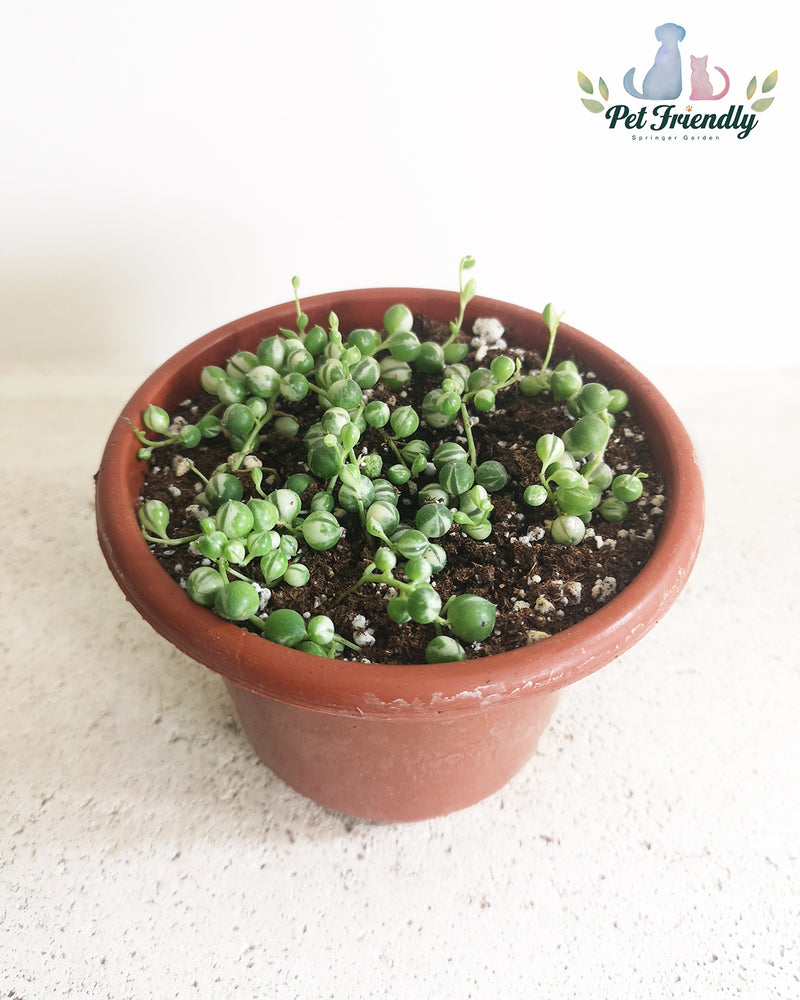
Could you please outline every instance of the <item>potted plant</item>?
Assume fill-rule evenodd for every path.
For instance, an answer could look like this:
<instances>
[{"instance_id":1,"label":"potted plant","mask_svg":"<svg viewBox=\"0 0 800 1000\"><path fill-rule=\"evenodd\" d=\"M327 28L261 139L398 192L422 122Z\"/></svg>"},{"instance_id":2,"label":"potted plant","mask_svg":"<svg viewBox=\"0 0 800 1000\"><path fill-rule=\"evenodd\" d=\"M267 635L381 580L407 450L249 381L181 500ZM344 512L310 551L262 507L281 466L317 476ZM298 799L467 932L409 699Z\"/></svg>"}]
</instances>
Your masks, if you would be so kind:
<instances>
[{"instance_id":1,"label":"potted plant","mask_svg":"<svg viewBox=\"0 0 800 1000\"><path fill-rule=\"evenodd\" d=\"M691 443L673 409L638 371L602 344L562 323L551 305L541 313L476 295L469 257L459 267L459 292L401 288L370 289L323 295L291 302L239 319L197 340L161 366L134 394L112 429L96 479L98 537L107 562L128 599L164 638L223 676L247 736L265 764L301 793L336 811L377 820L415 820L462 808L496 791L531 757L563 687L593 672L628 649L660 619L678 595L696 558L704 521L702 485ZM648 510L660 522L650 538L652 552L618 594L600 569L592 612L561 628L549 580L536 571L550 553L588 551L596 561L632 531L619 525L636 508L649 475L664 489ZM543 400L563 424L533 427L510 446L496 438L490 454L486 428L513 407L535 407ZM632 415L652 467L611 467L616 422ZM152 487L164 466L174 478L166 486L185 515L179 524ZM386 612L385 661L373 662L375 603ZM195 564L179 586L153 553ZM524 629L503 635L508 606ZM547 604L554 626L531 628ZM415 634L407 662L396 662L407 636ZM203 471L192 456L204 450L214 464ZM330 581L325 594L318 587L325 571ZM469 565L444 576L459 559Z\"/></svg>"}]
</instances>

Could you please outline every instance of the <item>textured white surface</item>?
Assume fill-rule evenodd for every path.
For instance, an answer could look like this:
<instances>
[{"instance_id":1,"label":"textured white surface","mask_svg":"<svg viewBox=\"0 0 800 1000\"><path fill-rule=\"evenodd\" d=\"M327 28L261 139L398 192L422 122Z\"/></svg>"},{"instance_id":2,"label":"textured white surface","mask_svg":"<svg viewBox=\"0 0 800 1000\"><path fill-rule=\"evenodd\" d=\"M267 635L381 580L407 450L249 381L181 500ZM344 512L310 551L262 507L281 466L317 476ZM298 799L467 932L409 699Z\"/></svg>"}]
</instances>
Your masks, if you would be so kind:
<instances>
[{"instance_id":1,"label":"textured white surface","mask_svg":"<svg viewBox=\"0 0 800 1000\"><path fill-rule=\"evenodd\" d=\"M796 378L776 379L754 390L770 402L768 438L739 409L746 379L729 380L708 396L704 379L674 371L648 372L680 412L696 442L706 480L709 522L698 565L682 597L663 622L628 655L566 692L536 757L503 791L480 805L443 819L405 826L379 826L329 814L294 794L259 764L238 727L220 680L170 648L128 607L106 569L94 538L92 477L111 421L144 372L59 375L22 370L0 376L0 402L6 470L0 490L5 514L0 657L0 996L19 998L338 998L367 997L643 998L800 997L800 838L798 733L798 485L793 469ZM762 492L758 472L769 456L789 458L777 508ZM738 433L721 434L721 413ZM742 529L737 520L743 507L753 520Z\"/></svg>"}]
</instances>

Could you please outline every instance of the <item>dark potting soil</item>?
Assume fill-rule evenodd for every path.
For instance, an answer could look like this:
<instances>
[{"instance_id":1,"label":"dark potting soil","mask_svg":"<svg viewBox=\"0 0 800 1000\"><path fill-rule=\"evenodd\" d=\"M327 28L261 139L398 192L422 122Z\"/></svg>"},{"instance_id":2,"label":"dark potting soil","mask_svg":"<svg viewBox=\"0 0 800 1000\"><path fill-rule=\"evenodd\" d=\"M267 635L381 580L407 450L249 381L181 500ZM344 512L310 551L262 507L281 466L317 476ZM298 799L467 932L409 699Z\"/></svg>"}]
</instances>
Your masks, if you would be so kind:
<instances>
[{"instance_id":1,"label":"dark potting soil","mask_svg":"<svg viewBox=\"0 0 800 1000\"><path fill-rule=\"evenodd\" d=\"M469 657L486 656L530 644L568 628L591 614L628 585L651 555L662 522L665 503L663 476L655 465L642 430L629 410L619 413L604 458L615 472L647 472L642 496L622 523L608 524L595 515L581 544L569 548L552 542L546 524L553 515L549 503L534 509L522 503L522 490L536 481L539 462L533 445L543 433L562 433L572 422L565 409L547 394L529 399L513 387L498 394L495 410L482 415L472 429L479 462L494 458L503 464L510 478L504 489L491 495L493 531L485 541L473 541L455 523L444 537L434 540L447 551L447 566L431 579L444 602L454 593L472 592L498 605L495 631L482 643L464 644ZM357 515L343 514L344 536L333 550L317 552L302 544L297 558L310 569L310 583L299 589L282 583L271 588L261 615L288 606L307 616L329 614L341 636L359 645L363 655L346 651L343 658L385 663L424 663L426 643L436 634L433 626L395 624L386 613L387 587L369 584L339 600L372 560L374 540L363 534ZM140 497L163 500L170 510L169 534L173 537L197 534L199 513L195 499L203 484L191 473L177 475L174 459L185 454L206 477L228 458L231 448L226 438L206 439L193 450L177 445L156 450L151 458ZM279 473L273 482L266 474L262 489L278 488L289 475L307 471L303 434L320 416L314 400L308 398L290 408L301 427L296 439L271 431L263 436L258 458ZM191 570L209 562L190 546L152 546L155 557L182 588ZM404 391L393 394L380 384L366 394L392 403L392 396L419 409L425 393L441 384L441 376L425 376L415 370L413 380ZM521 357L523 375L541 368L540 355L514 346L512 329L504 334L508 347L489 350L481 364L502 353ZM436 431L423 421L414 437L425 437L433 451L444 439L465 443L460 424ZM200 391L173 414L193 423L218 401ZM357 446L382 455L385 469L395 461L380 435L368 427ZM443 339L448 333L446 326L417 315L414 326L421 339ZM412 523L418 505L405 486L400 488L401 521ZM248 472L243 470L244 500L256 495ZM304 510L317 488L313 483L303 495ZM256 559L247 570L262 585ZM594 380L575 358L586 382Z\"/></svg>"}]
</instances>

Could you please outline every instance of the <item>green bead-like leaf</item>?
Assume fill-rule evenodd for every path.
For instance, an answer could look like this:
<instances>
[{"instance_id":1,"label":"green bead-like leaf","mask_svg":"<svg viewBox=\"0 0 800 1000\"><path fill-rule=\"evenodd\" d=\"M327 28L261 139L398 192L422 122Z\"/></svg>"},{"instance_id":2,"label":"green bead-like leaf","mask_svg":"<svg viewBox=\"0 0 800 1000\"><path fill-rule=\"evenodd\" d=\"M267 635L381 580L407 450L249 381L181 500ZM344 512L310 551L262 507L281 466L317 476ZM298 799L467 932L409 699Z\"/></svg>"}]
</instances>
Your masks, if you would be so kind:
<instances>
[{"instance_id":1,"label":"green bead-like leaf","mask_svg":"<svg viewBox=\"0 0 800 1000\"><path fill-rule=\"evenodd\" d=\"M463 662L466 658L466 652L457 640L449 636L440 635L432 639L426 647L426 662L430 664L452 662Z\"/></svg>"},{"instance_id":2,"label":"green bead-like leaf","mask_svg":"<svg viewBox=\"0 0 800 1000\"><path fill-rule=\"evenodd\" d=\"M441 572L444 568L447 562L447 557L445 549L441 546L431 541L423 557L430 565L433 573Z\"/></svg>"},{"instance_id":3,"label":"green bead-like leaf","mask_svg":"<svg viewBox=\"0 0 800 1000\"><path fill-rule=\"evenodd\" d=\"M374 501L374 487L372 482L367 476L361 476L355 487L344 484L340 487L338 494L339 504L350 513L358 513L360 509L365 508Z\"/></svg>"},{"instance_id":4,"label":"green bead-like leaf","mask_svg":"<svg viewBox=\"0 0 800 1000\"><path fill-rule=\"evenodd\" d=\"M391 391L398 391L412 379L412 370L407 362L388 356L381 360L381 377Z\"/></svg>"},{"instance_id":5,"label":"green bead-like leaf","mask_svg":"<svg viewBox=\"0 0 800 1000\"><path fill-rule=\"evenodd\" d=\"M361 478L360 470L358 465L351 463L346 463L339 471L339 476L343 484L353 489L358 489Z\"/></svg>"},{"instance_id":6,"label":"green bead-like leaf","mask_svg":"<svg viewBox=\"0 0 800 1000\"><path fill-rule=\"evenodd\" d=\"M284 608L273 611L268 617L264 625L264 636L272 641L288 647L295 647L306 638L306 628L304 620L300 614L292 609Z\"/></svg>"},{"instance_id":7,"label":"green bead-like leaf","mask_svg":"<svg viewBox=\"0 0 800 1000\"><path fill-rule=\"evenodd\" d=\"M332 405L350 411L355 409L361 404L361 388L355 380L348 378L344 378L336 381L330 385L327 391L328 397Z\"/></svg>"},{"instance_id":8,"label":"green bead-like leaf","mask_svg":"<svg viewBox=\"0 0 800 1000\"><path fill-rule=\"evenodd\" d=\"M153 404L149 404L143 413L143 422L147 428L157 433L166 434L171 422L168 413L162 408Z\"/></svg>"},{"instance_id":9,"label":"green bead-like leaf","mask_svg":"<svg viewBox=\"0 0 800 1000\"><path fill-rule=\"evenodd\" d=\"M377 360L372 357L364 357L353 366L350 371L351 378L363 389L369 388L375 385L380 377L380 366Z\"/></svg>"},{"instance_id":10,"label":"green bead-like leaf","mask_svg":"<svg viewBox=\"0 0 800 1000\"><path fill-rule=\"evenodd\" d=\"M216 561L221 557L224 547L228 540L226 535L220 531L213 531L212 533L205 535L194 543L196 547L204 557Z\"/></svg>"},{"instance_id":11,"label":"green bead-like leaf","mask_svg":"<svg viewBox=\"0 0 800 1000\"><path fill-rule=\"evenodd\" d=\"M396 486L400 486L408 482L411 477L411 470L404 465L398 463L391 466L387 469L386 474L389 481Z\"/></svg>"},{"instance_id":12,"label":"green bead-like leaf","mask_svg":"<svg viewBox=\"0 0 800 1000\"><path fill-rule=\"evenodd\" d=\"M375 551L374 558L374 562L377 569L381 572L391 572L397 564L397 557L391 549L383 545Z\"/></svg>"},{"instance_id":13,"label":"green bead-like leaf","mask_svg":"<svg viewBox=\"0 0 800 1000\"><path fill-rule=\"evenodd\" d=\"M201 385L204 390L213 395L217 395L221 383L226 377L226 373L221 367L214 365L210 365L203 368L201 375Z\"/></svg>"},{"instance_id":14,"label":"green bead-like leaf","mask_svg":"<svg viewBox=\"0 0 800 1000\"><path fill-rule=\"evenodd\" d=\"M210 607L214 605L217 592L224 586L224 581L219 572L211 567L204 567L194 569L187 579L186 586L187 594L194 602L203 606Z\"/></svg>"},{"instance_id":15,"label":"green bead-like leaf","mask_svg":"<svg viewBox=\"0 0 800 1000\"><path fill-rule=\"evenodd\" d=\"M500 383L505 383L513 377L516 371L516 364L511 358L505 355L499 355L492 360L490 364L490 371Z\"/></svg>"},{"instance_id":16,"label":"green bead-like leaf","mask_svg":"<svg viewBox=\"0 0 800 1000\"><path fill-rule=\"evenodd\" d=\"M439 594L428 584L423 584L416 587L414 591L407 597L407 610L412 620L420 624L430 624L438 617L442 604Z\"/></svg>"},{"instance_id":17,"label":"green bead-like leaf","mask_svg":"<svg viewBox=\"0 0 800 1000\"><path fill-rule=\"evenodd\" d=\"M458 496L470 489L474 481L474 472L468 463L464 461L448 461L442 465L439 471L439 481L442 487L452 496Z\"/></svg>"},{"instance_id":18,"label":"green bead-like leaf","mask_svg":"<svg viewBox=\"0 0 800 1000\"><path fill-rule=\"evenodd\" d=\"M609 392L610 398L607 408L608 412L613 414L618 413L625 409L629 403L627 393L620 389L614 389Z\"/></svg>"},{"instance_id":19,"label":"green bead-like leaf","mask_svg":"<svg viewBox=\"0 0 800 1000\"><path fill-rule=\"evenodd\" d=\"M247 501L247 506L253 517L253 531L268 531L275 527L279 518L279 512L276 506L271 502L261 498L252 498Z\"/></svg>"},{"instance_id":20,"label":"green bead-like leaf","mask_svg":"<svg viewBox=\"0 0 800 1000\"><path fill-rule=\"evenodd\" d=\"M585 383L581 389L579 395L579 399L584 412L587 413L600 413L607 407L611 400L611 396L606 387L599 383Z\"/></svg>"},{"instance_id":21,"label":"green bead-like leaf","mask_svg":"<svg viewBox=\"0 0 800 1000\"><path fill-rule=\"evenodd\" d=\"M191 424L186 424L180 429L179 434L180 441L185 447L194 448L199 444L203 436L201 430L198 426Z\"/></svg>"},{"instance_id":22,"label":"green bead-like leaf","mask_svg":"<svg viewBox=\"0 0 800 1000\"><path fill-rule=\"evenodd\" d=\"M442 371L444 364L444 352L441 346L437 342L427 341L422 344L418 355L415 360L416 367L427 374L435 374Z\"/></svg>"},{"instance_id":23,"label":"green bead-like leaf","mask_svg":"<svg viewBox=\"0 0 800 1000\"><path fill-rule=\"evenodd\" d=\"M216 514L216 526L229 539L245 538L254 529L254 516L250 508L240 500L228 500L221 505Z\"/></svg>"},{"instance_id":24,"label":"green bead-like leaf","mask_svg":"<svg viewBox=\"0 0 800 1000\"><path fill-rule=\"evenodd\" d=\"M287 342L284 338L277 335L273 335L261 341L256 352L260 365L268 366L275 371L280 371L284 364L287 353Z\"/></svg>"},{"instance_id":25,"label":"green bead-like leaf","mask_svg":"<svg viewBox=\"0 0 800 1000\"><path fill-rule=\"evenodd\" d=\"M545 503L547 499L547 493L544 487L538 484L534 484L526 488L523 494L523 501L530 506L537 507Z\"/></svg>"},{"instance_id":26,"label":"green bead-like leaf","mask_svg":"<svg viewBox=\"0 0 800 1000\"><path fill-rule=\"evenodd\" d=\"M214 606L217 614L228 620L235 621L243 621L249 618L257 612L259 607L259 598L253 586L244 580L236 580L226 584L216 592Z\"/></svg>"},{"instance_id":27,"label":"green bead-like leaf","mask_svg":"<svg viewBox=\"0 0 800 1000\"><path fill-rule=\"evenodd\" d=\"M419 426L419 417L414 408L407 405L399 407L392 412L390 419L390 423L395 435L400 438L407 438L414 434Z\"/></svg>"},{"instance_id":28,"label":"green bead-like leaf","mask_svg":"<svg viewBox=\"0 0 800 1000\"><path fill-rule=\"evenodd\" d=\"M580 391L582 384L582 378L577 372L570 370L557 370L552 373L550 380L550 387L554 400L560 402L568 399L576 393Z\"/></svg>"},{"instance_id":29,"label":"green bead-like leaf","mask_svg":"<svg viewBox=\"0 0 800 1000\"><path fill-rule=\"evenodd\" d=\"M418 337L412 331L398 331L389 338L385 344L393 358L400 361L407 362L414 360L419 354L421 347Z\"/></svg>"},{"instance_id":30,"label":"green bead-like leaf","mask_svg":"<svg viewBox=\"0 0 800 1000\"><path fill-rule=\"evenodd\" d=\"M378 428L386 425L389 421L391 414L390 408L384 401L376 400L372 400L365 408L363 414L365 420L369 426Z\"/></svg>"},{"instance_id":31,"label":"green bead-like leaf","mask_svg":"<svg viewBox=\"0 0 800 1000\"><path fill-rule=\"evenodd\" d=\"M249 558L261 558L279 545L280 537L277 532L267 530L265 531L255 531L249 535L246 542L247 546L247 554Z\"/></svg>"},{"instance_id":32,"label":"green bead-like leaf","mask_svg":"<svg viewBox=\"0 0 800 1000\"><path fill-rule=\"evenodd\" d=\"M306 397L309 391L309 384L307 378L302 374L298 372L288 372L281 380L279 389L281 396L290 402L298 402Z\"/></svg>"},{"instance_id":33,"label":"green bead-like leaf","mask_svg":"<svg viewBox=\"0 0 800 1000\"><path fill-rule=\"evenodd\" d=\"M408 605L407 598L403 595L399 595L387 601L386 608L387 613L392 620L398 624L404 624L412 619L408 611Z\"/></svg>"},{"instance_id":34,"label":"green bead-like leaf","mask_svg":"<svg viewBox=\"0 0 800 1000\"><path fill-rule=\"evenodd\" d=\"M487 460L479 465L476 471L476 481L489 492L495 492L502 489L507 484L508 478L508 473L502 464L494 460Z\"/></svg>"},{"instance_id":35,"label":"green bead-like leaf","mask_svg":"<svg viewBox=\"0 0 800 1000\"><path fill-rule=\"evenodd\" d=\"M309 546L317 551L326 551L332 548L340 539L342 532L341 526L333 515L326 511L318 510L311 512L302 524L301 531L304 539Z\"/></svg>"},{"instance_id":36,"label":"green bead-like leaf","mask_svg":"<svg viewBox=\"0 0 800 1000\"><path fill-rule=\"evenodd\" d=\"M231 474L218 472L211 476L202 493L203 501L210 511L216 512L222 504L228 500L240 500L243 494L242 484L238 478Z\"/></svg>"},{"instance_id":37,"label":"green bead-like leaf","mask_svg":"<svg viewBox=\"0 0 800 1000\"><path fill-rule=\"evenodd\" d=\"M468 642L482 641L490 635L494 627L496 615L496 606L484 598L471 594L461 594L450 600L446 608L446 618L449 628L458 638Z\"/></svg>"},{"instance_id":38,"label":"green bead-like leaf","mask_svg":"<svg viewBox=\"0 0 800 1000\"><path fill-rule=\"evenodd\" d=\"M280 386L281 376L275 368L266 364L260 364L249 371L245 376L245 383L249 392L257 397L270 398L275 396Z\"/></svg>"},{"instance_id":39,"label":"green bead-like leaf","mask_svg":"<svg viewBox=\"0 0 800 1000\"><path fill-rule=\"evenodd\" d=\"M583 539L585 535L585 525L581 518L577 516L564 514L555 519L552 524L550 531L552 539L557 543L567 546L579 544Z\"/></svg>"},{"instance_id":40,"label":"green bead-like leaf","mask_svg":"<svg viewBox=\"0 0 800 1000\"><path fill-rule=\"evenodd\" d=\"M589 513L595 505L596 495L589 487L577 485L573 487L559 487L556 493L556 497L559 505L565 514L581 517Z\"/></svg>"},{"instance_id":41,"label":"green bead-like leaf","mask_svg":"<svg viewBox=\"0 0 800 1000\"><path fill-rule=\"evenodd\" d=\"M355 328L348 336L346 345L358 347L363 357L373 354L379 348L381 341L381 337L377 330L370 328Z\"/></svg>"},{"instance_id":42,"label":"green bead-like leaf","mask_svg":"<svg viewBox=\"0 0 800 1000\"><path fill-rule=\"evenodd\" d=\"M615 497L610 497L602 501L598 508L598 512L605 521L611 523L615 523L623 521L627 515L628 511L627 503Z\"/></svg>"},{"instance_id":43,"label":"green bead-like leaf","mask_svg":"<svg viewBox=\"0 0 800 1000\"><path fill-rule=\"evenodd\" d=\"M283 581L288 585L297 588L305 586L309 582L310 576L310 572L307 566L301 563L291 563L288 567L283 577Z\"/></svg>"},{"instance_id":44,"label":"green bead-like leaf","mask_svg":"<svg viewBox=\"0 0 800 1000\"><path fill-rule=\"evenodd\" d=\"M299 513L301 506L301 501L299 495L291 489L282 488L275 491L269 495L268 500L275 506L278 511L280 521L287 525L291 525Z\"/></svg>"},{"instance_id":45,"label":"green bead-like leaf","mask_svg":"<svg viewBox=\"0 0 800 1000\"><path fill-rule=\"evenodd\" d=\"M564 452L564 443L558 435L550 434L546 434L539 437L536 443L536 451L545 469L553 462L557 460Z\"/></svg>"},{"instance_id":46,"label":"green bead-like leaf","mask_svg":"<svg viewBox=\"0 0 800 1000\"><path fill-rule=\"evenodd\" d=\"M413 314L409 308L403 304L397 304L390 307L385 311L383 322L384 328L390 337L401 332L410 332L413 325Z\"/></svg>"},{"instance_id":47,"label":"green bead-like leaf","mask_svg":"<svg viewBox=\"0 0 800 1000\"><path fill-rule=\"evenodd\" d=\"M274 584L281 580L289 565L289 560L286 554L279 548L275 548L263 556L260 561L260 568L265 581L269 585Z\"/></svg>"},{"instance_id":48,"label":"green bead-like leaf","mask_svg":"<svg viewBox=\"0 0 800 1000\"><path fill-rule=\"evenodd\" d=\"M335 443L331 445L327 444L324 439L319 439L313 443L308 452L308 464L312 473L322 479L328 479L337 474L341 465L341 450Z\"/></svg>"},{"instance_id":49,"label":"green bead-like leaf","mask_svg":"<svg viewBox=\"0 0 800 1000\"><path fill-rule=\"evenodd\" d=\"M565 445L574 458L579 459L586 457L590 453L602 453L608 440L609 428L602 418L592 413L579 418L569 431L569 441L565 441Z\"/></svg>"},{"instance_id":50,"label":"green bead-like leaf","mask_svg":"<svg viewBox=\"0 0 800 1000\"><path fill-rule=\"evenodd\" d=\"M324 491L321 490L315 494L311 500L310 506L312 511L323 510L331 513L335 507L335 499L332 493L326 490Z\"/></svg>"},{"instance_id":51,"label":"green bead-like leaf","mask_svg":"<svg viewBox=\"0 0 800 1000\"><path fill-rule=\"evenodd\" d=\"M432 458L433 463L437 470L440 470L444 464L450 461L460 461L464 462L468 460L468 453L462 446L453 441L446 441L437 447L434 452Z\"/></svg>"},{"instance_id":52,"label":"green bead-like leaf","mask_svg":"<svg viewBox=\"0 0 800 1000\"><path fill-rule=\"evenodd\" d=\"M433 502L424 505L417 512L415 519L416 528L428 538L439 538L446 534L453 522L453 516L449 508L444 504Z\"/></svg>"},{"instance_id":53,"label":"green bead-like leaf","mask_svg":"<svg viewBox=\"0 0 800 1000\"><path fill-rule=\"evenodd\" d=\"M634 502L640 498L643 491L642 482L639 476L628 474L622 474L615 477L613 481L611 489L615 498L626 503Z\"/></svg>"},{"instance_id":54,"label":"green bead-like leaf","mask_svg":"<svg viewBox=\"0 0 800 1000\"><path fill-rule=\"evenodd\" d=\"M332 643L335 637L335 629L333 621L326 615L318 615L311 618L308 622L306 628L308 639L313 642L323 647L327 646Z\"/></svg>"},{"instance_id":55,"label":"green bead-like leaf","mask_svg":"<svg viewBox=\"0 0 800 1000\"><path fill-rule=\"evenodd\" d=\"M418 556L423 556L428 547L429 543L428 539L421 531L414 529L406 529L394 543L398 551L404 558L409 559Z\"/></svg>"},{"instance_id":56,"label":"green bead-like leaf","mask_svg":"<svg viewBox=\"0 0 800 1000\"><path fill-rule=\"evenodd\" d=\"M166 532L169 522L170 514L166 504L159 500L148 500L138 509L138 519L141 526L146 533L159 537L166 537Z\"/></svg>"}]
</instances>

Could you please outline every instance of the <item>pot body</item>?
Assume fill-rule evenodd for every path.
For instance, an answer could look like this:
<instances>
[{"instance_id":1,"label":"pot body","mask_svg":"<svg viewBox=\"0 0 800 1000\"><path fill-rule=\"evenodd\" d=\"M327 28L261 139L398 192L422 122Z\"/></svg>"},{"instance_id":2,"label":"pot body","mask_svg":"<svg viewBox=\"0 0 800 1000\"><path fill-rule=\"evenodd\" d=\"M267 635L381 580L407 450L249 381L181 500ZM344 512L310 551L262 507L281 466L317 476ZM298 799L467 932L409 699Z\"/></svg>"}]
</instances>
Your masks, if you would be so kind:
<instances>
[{"instance_id":1,"label":"pot body","mask_svg":"<svg viewBox=\"0 0 800 1000\"><path fill-rule=\"evenodd\" d=\"M555 708L559 692L553 691L507 703L498 702L469 713L428 718L410 717L399 711L396 717L373 717L314 711L260 695L227 681L227 687L245 732L261 760L280 778L305 796L334 811L377 821L413 821L446 814L478 802L503 787L532 756Z\"/></svg>"},{"instance_id":2,"label":"pot body","mask_svg":"<svg viewBox=\"0 0 800 1000\"><path fill-rule=\"evenodd\" d=\"M243 318L205 335L167 361L134 393L111 431L96 480L96 506L99 543L113 574L128 599L154 629L188 655L223 675L246 733L263 761L299 792L338 812L380 821L411 820L441 815L478 801L500 788L530 758L552 714L559 689L597 670L632 646L662 617L682 589L696 559L703 528L703 490L697 462L686 431L668 403L639 371L596 340L562 323L556 347L558 357L573 357L607 383L626 390L667 484L665 518L653 555L629 586L584 621L533 646L462 663L393 666L330 660L277 646L195 605L153 558L140 532L135 510L145 471L130 427L150 402L169 410L196 391L203 366L222 363L237 350L254 350L263 338L295 323L295 303L289 302ZM380 327L385 309L400 301L414 311L445 319L458 313L458 293L392 287L333 293L305 300L302 305L312 322L325 323L331 310L337 313L343 332L358 327ZM544 352L549 334L540 314L505 302L476 297L467 311L465 329L478 317L497 317L516 341Z\"/></svg>"}]
</instances>

